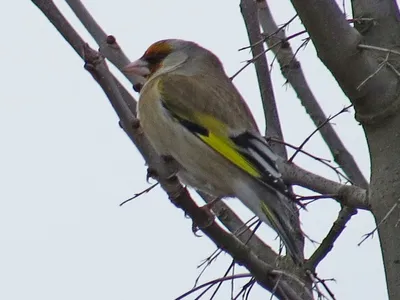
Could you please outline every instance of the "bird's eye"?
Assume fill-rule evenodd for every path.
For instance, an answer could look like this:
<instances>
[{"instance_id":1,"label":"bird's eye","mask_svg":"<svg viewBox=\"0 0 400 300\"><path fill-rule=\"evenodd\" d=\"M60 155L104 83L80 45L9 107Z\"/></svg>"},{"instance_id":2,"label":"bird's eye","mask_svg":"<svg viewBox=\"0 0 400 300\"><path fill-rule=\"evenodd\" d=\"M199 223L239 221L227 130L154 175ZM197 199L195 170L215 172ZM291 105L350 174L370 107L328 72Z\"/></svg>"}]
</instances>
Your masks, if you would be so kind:
<instances>
[{"instance_id":1,"label":"bird's eye","mask_svg":"<svg viewBox=\"0 0 400 300\"><path fill-rule=\"evenodd\" d=\"M150 54L145 56L146 61L151 65L156 65L160 63L167 55L168 54L162 53L153 53L155 54Z\"/></svg>"}]
</instances>

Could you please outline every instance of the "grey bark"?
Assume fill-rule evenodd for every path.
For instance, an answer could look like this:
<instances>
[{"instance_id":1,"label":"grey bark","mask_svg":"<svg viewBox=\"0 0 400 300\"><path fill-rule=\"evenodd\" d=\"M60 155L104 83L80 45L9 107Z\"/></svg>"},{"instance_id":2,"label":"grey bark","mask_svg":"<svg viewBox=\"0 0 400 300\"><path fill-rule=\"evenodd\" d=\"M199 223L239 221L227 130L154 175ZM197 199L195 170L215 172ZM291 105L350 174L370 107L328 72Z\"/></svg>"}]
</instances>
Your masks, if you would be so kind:
<instances>
[{"instance_id":1,"label":"grey bark","mask_svg":"<svg viewBox=\"0 0 400 300\"><path fill-rule=\"evenodd\" d=\"M352 5L354 17L373 18L371 22L356 23L354 29L349 25L336 3L328 0L315 0L311 1L291 0L316 48L319 57L333 75L356 109L356 118L362 125L366 135L371 157L371 176L369 190L369 202L378 227L389 295L389 299L400 299L400 232L399 228L400 212L399 206L400 190L400 160L398 155L400 147L400 120L399 77L397 71L400 61L400 56L389 55L389 52L358 49L358 45L364 43L394 50L398 50L400 33L399 12L396 2L391 0L379 1L352 1Z\"/></svg>"}]
</instances>

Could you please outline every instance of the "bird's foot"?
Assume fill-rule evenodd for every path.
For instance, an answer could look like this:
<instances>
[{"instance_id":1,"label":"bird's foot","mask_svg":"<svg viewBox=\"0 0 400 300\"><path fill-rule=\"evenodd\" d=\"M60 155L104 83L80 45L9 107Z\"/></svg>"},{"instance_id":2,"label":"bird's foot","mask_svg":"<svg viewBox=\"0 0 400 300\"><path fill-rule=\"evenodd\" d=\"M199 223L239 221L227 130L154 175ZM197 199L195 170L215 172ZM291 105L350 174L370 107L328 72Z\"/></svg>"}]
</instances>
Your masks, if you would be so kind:
<instances>
[{"instance_id":1,"label":"bird's foot","mask_svg":"<svg viewBox=\"0 0 400 300\"><path fill-rule=\"evenodd\" d=\"M192 231L195 236L200 237L200 236L197 232L202 229L206 228L212 225L215 219L215 215L213 213L211 209L220 198L216 198L203 206L199 208L199 209L203 211L206 217L204 221L202 224L198 224L194 222L193 221L192 227Z\"/></svg>"}]
</instances>

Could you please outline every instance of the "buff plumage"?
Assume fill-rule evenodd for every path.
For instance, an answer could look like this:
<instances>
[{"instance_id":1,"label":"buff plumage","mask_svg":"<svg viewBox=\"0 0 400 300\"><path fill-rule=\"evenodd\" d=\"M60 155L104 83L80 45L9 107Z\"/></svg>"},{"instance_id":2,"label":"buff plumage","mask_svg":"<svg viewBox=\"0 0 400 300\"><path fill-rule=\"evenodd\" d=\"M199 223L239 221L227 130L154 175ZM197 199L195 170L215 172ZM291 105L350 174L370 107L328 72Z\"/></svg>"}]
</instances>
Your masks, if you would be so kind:
<instances>
[{"instance_id":1,"label":"buff plumage","mask_svg":"<svg viewBox=\"0 0 400 300\"><path fill-rule=\"evenodd\" d=\"M241 96L226 74L220 61L213 53L192 42L180 40L162 40L150 46L141 58L125 67L125 72L130 72L143 77L144 84L140 87L138 113L142 128L151 143L160 155L172 157L179 165L178 177L183 183L217 197L236 197L265 223L269 225L279 234L292 258L299 263L303 257L301 244L298 237L299 233L292 225L291 220L296 217L293 206L289 204L289 193L276 166L277 157L260 134L250 110Z\"/></svg>"}]
</instances>

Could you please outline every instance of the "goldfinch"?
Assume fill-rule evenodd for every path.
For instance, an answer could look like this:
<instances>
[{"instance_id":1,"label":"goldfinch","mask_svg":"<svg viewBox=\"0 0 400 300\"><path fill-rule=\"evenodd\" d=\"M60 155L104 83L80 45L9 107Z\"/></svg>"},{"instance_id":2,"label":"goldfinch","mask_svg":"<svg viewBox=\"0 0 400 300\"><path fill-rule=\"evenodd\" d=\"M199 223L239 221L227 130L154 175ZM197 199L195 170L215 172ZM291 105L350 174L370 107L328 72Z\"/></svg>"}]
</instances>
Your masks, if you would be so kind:
<instances>
[{"instance_id":1,"label":"goldfinch","mask_svg":"<svg viewBox=\"0 0 400 300\"><path fill-rule=\"evenodd\" d=\"M289 205L290 194L276 166L277 158L259 132L255 121L246 103L225 72L221 62L214 54L193 42L175 39L157 41L147 49L141 58L129 64L124 68L124 72L142 76L144 84L135 88L140 94L138 108L138 117L144 132L158 154L173 158L179 166L177 175L181 182L216 197L236 197L258 217L276 231L283 241L288 252L296 263L301 263L303 258L301 238L291 222L295 216L294 206Z\"/></svg>"}]
</instances>

